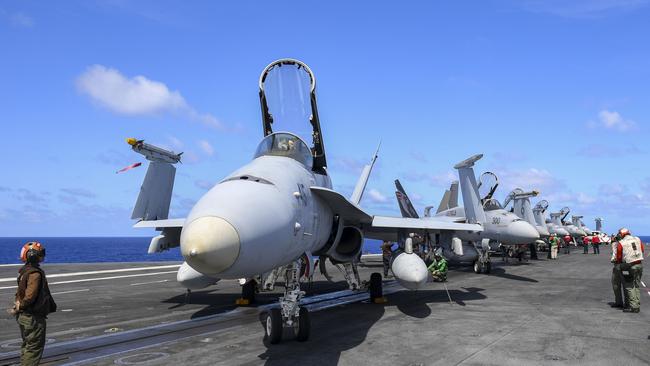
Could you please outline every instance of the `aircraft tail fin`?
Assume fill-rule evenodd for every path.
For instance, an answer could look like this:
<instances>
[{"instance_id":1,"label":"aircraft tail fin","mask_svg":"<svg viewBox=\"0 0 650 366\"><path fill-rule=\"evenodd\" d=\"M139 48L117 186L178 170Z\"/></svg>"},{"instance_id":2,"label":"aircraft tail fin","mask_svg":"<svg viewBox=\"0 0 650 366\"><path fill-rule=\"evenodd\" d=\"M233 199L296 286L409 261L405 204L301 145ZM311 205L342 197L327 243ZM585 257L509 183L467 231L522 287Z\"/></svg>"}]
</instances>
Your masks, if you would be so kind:
<instances>
[{"instance_id":1,"label":"aircraft tail fin","mask_svg":"<svg viewBox=\"0 0 650 366\"><path fill-rule=\"evenodd\" d=\"M378 153L381 145L381 142L380 142L369 164L364 166L361 174L350 199L350 201L357 205L359 204L362 198L373 167L378 157Z\"/></svg>"},{"instance_id":2,"label":"aircraft tail fin","mask_svg":"<svg viewBox=\"0 0 650 366\"><path fill-rule=\"evenodd\" d=\"M595 219L596 225L596 230L602 233L602 225L603 219L599 217Z\"/></svg>"},{"instance_id":3,"label":"aircraft tail fin","mask_svg":"<svg viewBox=\"0 0 650 366\"><path fill-rule=\"evenodd\" d=\"M419 215L417 213L404 189L399 181L400 180L395 180L396 190L395 194L399 205L402 216L408 218L419 218Z\"/></svg>"},{"instance_id":4,"label":"aircraft tail fin","mask_svg":"<svg viewBox=\"0 0 650 366\"><path fill-rule=\"evenodd\" d=\"M451 184L450 188L450 192L449 203L448 208L450 208L459 207L458 198L459 181L453 181Z\"/></svg>"},{"instance_id":5,"label":"aircraft tail fin","mask_svg":"<svg viewBox=\"0 0 650 366\"><path fill-rule=\"evenodd\" d=\"M450 190L445 190L445 192L438 207L437 212L438 213L439 213L448 209L449 208L450 194Z\"/></svg>"},{"instance_id":6,"label":"aircraft tail fin","mask_svg":"<svg viewBox=\"0 0 650 366\"><path fill-rule=\"evenodd\" d=\"M483 223L487 220L482 206L481 199L479 195L477 182L473 167L475 162L482 158L482 153L471 157L455 165L454 168L458 170L460 188L463 199L466 218L468 223Z\"/></svg>"},{"instance_id":7,"label":"aircraft tail fin","mask_svg":"<svg viewBox=\"0 0 650 366\"><path fill-rule=\"evenodd\" d=\"M151 161L149 166L138 196L131 218L141 220L163 220L168 218L170 205L174 183L176 169L172 164L165 162Z\"/></svg>"}]
</instances>

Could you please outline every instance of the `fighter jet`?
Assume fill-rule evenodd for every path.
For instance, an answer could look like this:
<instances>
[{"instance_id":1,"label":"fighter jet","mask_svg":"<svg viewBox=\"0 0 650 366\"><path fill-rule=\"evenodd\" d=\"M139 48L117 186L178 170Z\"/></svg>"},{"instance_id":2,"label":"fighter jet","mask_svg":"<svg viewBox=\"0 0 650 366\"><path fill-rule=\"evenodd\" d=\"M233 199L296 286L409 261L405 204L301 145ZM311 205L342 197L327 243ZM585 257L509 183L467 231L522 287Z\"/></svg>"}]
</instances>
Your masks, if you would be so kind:
<instances>
[{"instance_id":1,"label":"fighter jet","mask_svg":"<svg viewBox=\"0 0 650 366\"><path fill-rule=\"evenodd\" d=\"M569 233L570 236L575 239L579 239L587 235L586 233L581 227L574 225L574 223L566 220L570 212L570 208L565 206L561 210L558 217L560 222Z\"/></svg>"},{"instance_id":2,"label":"fighter jet","mask_svg":"<svg viewBox=\"0 0 650 366\"><path fill-rule=\"evenodd\" d=\"M412 250L412 236L416 234L440 233L449 230L479 232L484 229L479 224L436 221L423 222L397 217L373 216L358 207L377 155L364 169L349 200L333 189L328 171L323 136L317 109L315 76L307 65L295 59L282 59L269 64L258 79L264 136L257 148L252 160L223 179L198 200L185 219L167 219L174 178L172 162L158 161L151 163L132 216L139 221L134 227L155 228L162 233L151 240L150 253L179 246L185 260L177 275L178 282L189 288L200 288L213 284L220 279L243 279L242 296L255 293L255 277L267 282L268 277L284 273L285 289L278 308L271 309L266 318L265 334L271 343L280 342L284 327L295 330L297 340L304 341L309 338L309 315L306 308L300 306L304 293L300 288L300 282L314 267L313 257L327 259L344 267L346 279L351 289L360 289L360 280L356 266L365 237L398 241L400 245L391 264L392 272L400 283L410 289L417 289L426 283L428 273L424 262ZM165 158L179 155L169 152L163 154ZM371 286L378 281L376 276L371 278Z\"/></svg>"},{"instance_id":3,"label":"fighter jet","mask_svg":"<svg viewBox=\"0 0 650 366\"><path fill-rule=\"evenodd\" d=\"M535 197L539 195L539 191L534 190L527 192L520 188L516 188L508 194L503 205L506 208L511 201L512 205L511 211L519 217L535 227L540 235L540 238L544 238L550 235L549 231L544 221L538 222L536 219L530 200L531 197Z\"/></svg>"},{"instance_id":4,"label":"fighter jet","mask_svg":"<svg viewBox=\"0 0 650 366\"><path fill-rule=\"evenodd\" d=\"M578 228L583 230L587 236L591 236L592 234L592 230L587 227L581 219L585 216L579 215L572 215L572 224Z\"/></svg>"},{"instance_id":5,"label":"fighter jet","mask_svg":"<svg viewBox=\"0 0 650 366\"><path fill-rule=\"evenodd\" d=\"M597 236L599 236L601 243L607 243L607 244L611 243L611 239L609 235L605 232L604 232L602 227L603 219L599 217L595 218L596 228L596 229L592 231L592 235Z\"/></svg>"},{"instance_id":6,"label":"fighter jet","mask_svg":"<svg viewBox=\"0 0 650 366\"><path fill-rule=\"evenodd\" d=\"M498 184L492 186L489 192L482 200L479 195L479 185L477 184L473 168L475 162L482 158L482 153L471 157L453 166L458 170L460 185L464 206L459 206L457 200L459 182L452 183L450 189L446 191L436 214L431 216L431 207L426 207L422 221L437 221L441 220L458 223L479 224L484 230L479 232L448 232L437 235L433 241L435 246L441 246L444 254L449 260L459 262L471 262L476 273L489 273L491 269L489 251L491 243L514 244L524 244L533 242L539 238L539 234L535 228L515 215L503 209L499 203L492 196ZM400 182L396 180L396 196L403 217L420 219L410 201Z\"/></svg>"},{"instance_id":7,"label":"fighter jet","mask_svg":"<svg viewBox=\"0 0 650 366\"><path fill-rule=\"evenodd\" d=\"M557 225L554 221L547 218L546 215L546 211L548 210L549 204L547 200L542 200L537 203L533 209L535 220L538 226L546 226L550 234L554 234L561 237L569 235L569 233L561 224Z\"/></svg>"}]
</instances>

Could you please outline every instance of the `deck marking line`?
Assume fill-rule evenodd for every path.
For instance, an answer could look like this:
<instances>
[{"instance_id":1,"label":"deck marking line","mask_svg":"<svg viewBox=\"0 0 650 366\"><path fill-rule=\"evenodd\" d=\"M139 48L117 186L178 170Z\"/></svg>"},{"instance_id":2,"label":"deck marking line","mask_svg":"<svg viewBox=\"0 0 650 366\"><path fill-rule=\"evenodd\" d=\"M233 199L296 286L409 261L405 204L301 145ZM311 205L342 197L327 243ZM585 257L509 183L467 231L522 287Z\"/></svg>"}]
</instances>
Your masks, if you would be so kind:
<instances>
[{"instance_id":1,"label":"deck marking line","mask_svg":"<svg viewBox=\"0 0 650 366\"><path fill-rule=\"evenodd\" d=\"M126 278L157 275L175 273L178 271L166 271L164 272L159 272L139 274L129 275L114 276L108 277L94 278L75 280L63 281L47 283L50 285L64 284L73 283L87 282L94 281L109 280L113 279ZM7 286L5 287L0 287L0 290L5 289L10 289L17 288L17 286Z\"/></svg>"},{"instance_id":2,"label":"deck marking line","mask_svg":"<svg viewBox=\"0 0 650 366\"><path fill-rule=\"evenodd\" d=\"M136 283L130 284L130 286L135 286L148 284L161 283L167 282L170 280L166 279L165 280L161 280L148 282Z\"/></svg>"},{"instance_id":3,"label":"deck marking line","mask_svg":"<svg viewBox=\"0 0 650 366\"><path fill-rule=\"evenodd\" d=\"M642 281L641 280L641 284L644 286L642 287L646 287L645 283Z\"/></svg>"},{"instance_id":4,"label":"deck marking line","mask_svg":"<svg viewBox=\"0 0 650 366\"><path fill-rule=\"evenodd\" d=\"M90 289L80 289L78 290L72 290L68 291L58 292L50 293L53 295L57 295L71 293L83 292L90 291Z\"/></svg>"},{"instance_id":5,"label":"deck marking line","mask_svg":"<svg viewBox=\"0 0 650 366\"><path fill-rule=\"evenodd\" d=\"M166 265L162 266L152 266L148 267L128 268L106 270L90 271L82 272L66 273L46 275L48 279L54 278L79 276L99 274L113 273L128 272L149 270L160 269L178 268L182 265ZM5 282L16 281L15 277L10 278L1 278L0 282Z\"/></svg>"}]
</instances>

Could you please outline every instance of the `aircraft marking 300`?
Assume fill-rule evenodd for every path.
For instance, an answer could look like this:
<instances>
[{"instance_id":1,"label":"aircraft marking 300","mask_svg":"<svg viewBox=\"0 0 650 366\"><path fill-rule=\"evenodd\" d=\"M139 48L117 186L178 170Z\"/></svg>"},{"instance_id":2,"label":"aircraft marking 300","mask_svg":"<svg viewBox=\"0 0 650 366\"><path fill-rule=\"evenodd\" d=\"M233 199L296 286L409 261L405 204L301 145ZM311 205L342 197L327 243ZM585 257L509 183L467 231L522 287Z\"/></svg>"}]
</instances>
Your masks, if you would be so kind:
<instances>
[{"instance_id":1,"label":"aircraft marking 300","mask_svg":"<svg viewBox=\"0 0 650 366\"><path fill-rule=\"evenodd\" d=\"M153 147L135 139L129 140L134 150L145 155L151 161L131 218L139 220L134 226L140 228L155 228L162 233L152 239L149 253L179 246L185 260L177 275L178 281L189 289L206 287L222 279L245 279L242 289L243 295L255 294L256 277L264 282L282 272L285 278L284 296L279 299L280 307L268 311L265 334L271 343L280 342L283 327L293 328L300 342L309 338L309 313L299 304L304 293L300 288L301 279L314 268L312 258L319 256L322 264L326 258L344 267L350 289L360 290L360 280L356 268L364 237L398 241L399 247L394 254L391 269L397 280L408 289L419 289L427 280L428 274L424 261L412 251L412 235L444 232L448 231L477 233L484 229L477 223L460 223L437 220L422 221L398 217L374 216L358 207L377 155L364 169L349 200L334 190L327 168L324 140L317 111L315 78L308 66L298 60L282 59L272 63L263 70L259 80L259 90L264 136L259 144L252 160L223 179L199 199L186 218L168 219L169 208L175 173L174 164L180 160L180 155ZM290 102L305 102L302 125L293 131L275 128L293 118L286 113L296 111ZM299 134L300 127L310 135L311 147ZM290 83L305 80L305 85L290 89ZM377 285L377 276L369 283Z\"/></svg>"}]
</instances>

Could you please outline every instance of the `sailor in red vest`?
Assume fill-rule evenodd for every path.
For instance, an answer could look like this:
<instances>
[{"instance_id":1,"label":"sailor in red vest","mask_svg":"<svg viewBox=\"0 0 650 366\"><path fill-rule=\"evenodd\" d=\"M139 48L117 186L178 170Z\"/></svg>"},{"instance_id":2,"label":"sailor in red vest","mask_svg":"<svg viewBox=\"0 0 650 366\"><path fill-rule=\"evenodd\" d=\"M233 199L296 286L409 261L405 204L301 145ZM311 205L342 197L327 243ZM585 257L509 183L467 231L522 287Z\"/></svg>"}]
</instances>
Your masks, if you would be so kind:
<instances>
[{"instance_id":1,"label":"sailor in red vest","mask_svg":"<svg viewBox=\"0 0 650 366\"><path fill-rule=\"evenodd\" d=\"M590 237L588 236L584 236L583 239L583 254L588 254L588 248L590 241Z\"/></svg>"},{"instance_id":2,"label":"sailor in red vest","mask_svg":"<svg viewBox=\"0 0 650 366\"><path fill-rule=\"evenodd\" d=\"M621 263L621 272L623 276L625 289L629 302L629 308L624 309L624 312L633 313L638 313L640 310L640 285L643 268L644 252L644 245L638 237L632 236L627 228L623 228L618 231L620 238L616 256L617 260Z\"/></svg>"},{"instance_id":3,"label":"sailor in red vest","mask_svg":"<svg viewBox=\"0 0 650 366\"><path fill-rule=\"evenodd\" d=\"M600 243L600 239L599 236L595 235L592 238L591 243L592 241L593 253L596 254L600 254L599 247Z\"/></svg>"},{"instance_id":4,"label":"sailor in red vest","mask_svg":"<svg viewBox=\"0 0 650 366\"><path fill-rule=\"evenodd\" d=\"M565 254L570 254L570 246L572 239L573 238L569 235L565 235L563 239L565 247Z\"/></svg>"}]
</instances>

